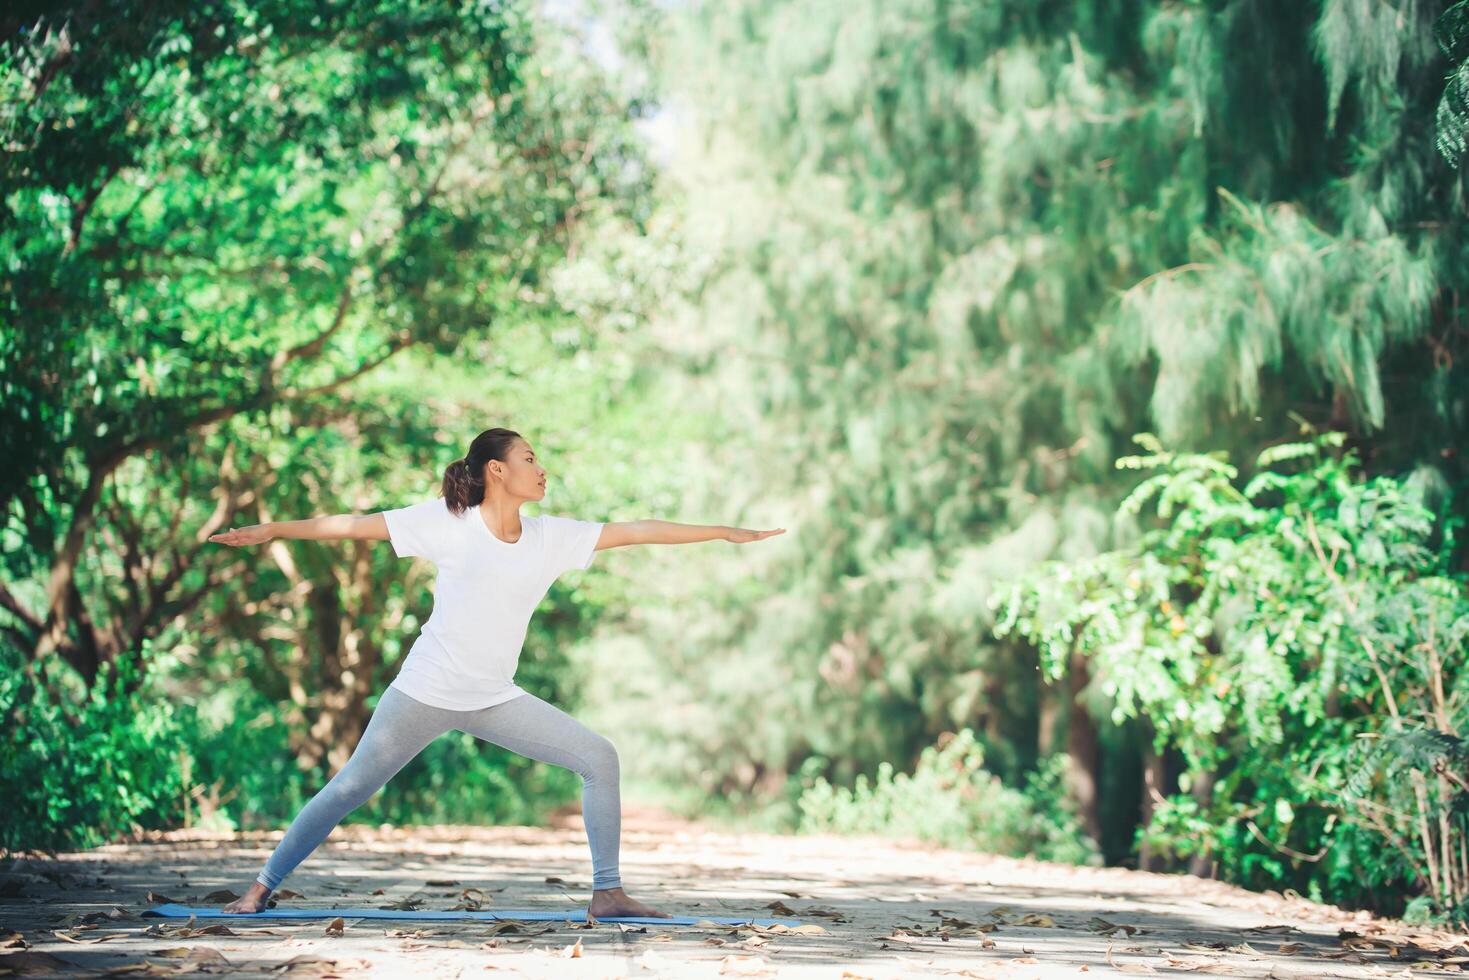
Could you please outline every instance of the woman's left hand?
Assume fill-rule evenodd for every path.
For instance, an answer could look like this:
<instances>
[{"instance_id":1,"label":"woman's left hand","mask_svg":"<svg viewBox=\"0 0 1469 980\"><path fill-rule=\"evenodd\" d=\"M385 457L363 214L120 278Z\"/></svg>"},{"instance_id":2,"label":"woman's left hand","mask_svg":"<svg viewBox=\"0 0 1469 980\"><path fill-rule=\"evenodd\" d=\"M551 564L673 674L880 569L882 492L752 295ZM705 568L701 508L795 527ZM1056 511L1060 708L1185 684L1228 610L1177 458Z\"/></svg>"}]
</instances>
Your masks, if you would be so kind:
<instances>
[{"instance_id":1,"label":"woman's left hand","mask_svg":"<svg viewBox=\"0 0 1469 980\"><path fill-rule=\"evenodd\" d=\"M761 531L739 528L730 528L726 540L735 543L746 543L759 540L784 533L786 529L782 528Z\"/></svg>"},{"instance_id":2,"label":"woman's left hand","mask_svg":"<svg viewBox=\"0 0 1469 980\"><path fill-rule=\"evenodd\" d=\"M251 525L214 534L209 537L208 541L234 546L241 546L259 544L270 541L276 536L272 529L272 523Z\"/></svg>"}]
</instances>

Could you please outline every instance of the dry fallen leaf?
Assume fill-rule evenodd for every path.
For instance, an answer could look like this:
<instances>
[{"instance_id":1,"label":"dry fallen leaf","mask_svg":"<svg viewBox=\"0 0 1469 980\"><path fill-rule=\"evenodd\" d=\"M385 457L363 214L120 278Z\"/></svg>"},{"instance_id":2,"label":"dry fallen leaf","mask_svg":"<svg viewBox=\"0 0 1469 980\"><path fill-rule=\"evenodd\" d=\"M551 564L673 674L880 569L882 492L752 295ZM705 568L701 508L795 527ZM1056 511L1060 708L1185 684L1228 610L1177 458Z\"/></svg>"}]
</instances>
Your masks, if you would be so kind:
<instances>
[{"instance_id":1,"label":"dry fallen leaf","mask_svg":"<svg viewBox=\"0 0 1469 980\"><path fill-rule=\"evenodd\" d=\"M349 976L358 971L368 968L370 964L362 960L328 960L302 954L280 965L274 972L293 977L306 977L329 978Z\"/></svg>"},{"instance_id":2,"label":"dry fallen leaf","mask_svg":"<svg viewBox=\"0 0 1469 980\"><path fill-rule=\"evenodd\" d=\"M491 900L480 888L465 888L460 894L461 901L450 909L456 911L481 911L485 905L489 904Z\"/></svg>"},{"instance_id":3,"label":"dry fallen leaf","mask_svg":"<svg viewBox=\"0 0 1469 980\"><path fill-rule=\"evenodd\" d=\"M169 947L171 948L158 949L154 950L151 955L158 957L172 959L181 959L190 957L193 953L195 947Z\"/></svg>"},{"instance_id":4,"label":"dry fallen leaf","mask_svg":"<svg viewBox=\"0 0 1469 980\"><path fill-rule=\"evenodd\" d=\"M578 958L582 957L583 949L581 940L579 938L574 944L564 947L557 955L561 958Z\"/></svg>"},{"instance_id":5,"label":"dry fallen leaf","mask_svg":"<svg viewBox=\"0 0 1469 980\"><path fill-rule=\"evenodd\" d=\"M1113 923L1103 918L1095 916L1086 923L1086 928L1092 931L1104 934L1110 934L1120 929L1127 937L1141 930L1134 925Z\"/></svg>"},{"instance_id":6,"label":"dry fallen leaf","mask_svg":"<svg viewBox=\"0 0 1469 980\"><path fill-rule=\"evenodd\" d=\"M1215 961L1202 957L1195 957L1181 958L1165 951L1163 954L1166 958L1169 966L1183 970L1197 970L1215 962Z\"/></svg>"},{"instance_id":7,"label":"dry fallen leaf","mask_svg":"<svg viewBox=\"0 0 1469 980\"><path fill-rule=\"evenodd\" d=\"M720 961L721 966L719 972L723 974L746 975L764 975L770 972L769 963L759 956L752 955L748 956L731 954L724 957Z\"/></svg>"},{"instance_id":8,"label":"dry fallen leaf","mask_svg":"<svg viewBox=\"0 0 1469 980\"><path fill-rule=\"evenodd\" d=\"M5 974L24 977L48 975L64 973L73 973L79 969L78 965L50 954L38 952L19 952L0 956L0 968Z\"/></svg>"},{"instance_id":9,"label":"dry fallen leaf","mask_svg":"<svg viewBox=\"0 0 1469 980\"><path fill-rule=\"evenodd\" d=\"M752 923L748 925L741 925L735 928L742 930L746 930L756 934L775 935L799 934L808 935L824 935L828 932L821 926L813 924L805 924L793 927L778 923L767 926Z\"/></svg>"},{"instance_id":10,"label":"dry fallen leaf","mask_svg":"<svg viewBox=\"0 0 1469 980\"><path fill-rule=\"evenodd\" d=\"M528 936L535 936L554 931L555 927L549 924L541 928L536 928L511 920L499 920L492 923L487 930L488 934L493 936L505 933L519 933Z\"/></svg>"},{"instance_id":11,"label":"dry fallen leaf","mask_svg":"<svg viewBox=\"0 0 1469 980\"><path fill-rule=\"evenodd\" d=\"M238 935L232 929L222 924L215 924L195 930L191 935L214 935L231 936Z\"/></svg>"},{"instance_id":12,"label":"dry fallen leaf","mask_svg":"<svg viewBox=\"0 0 1469 980\"><path fill-rule=\"evenodd\" d=\"M174 947L154 951L146 961L120 965L106 971L109 975L139 973L150 976L162 976L200 972L230 972L234 967L219 951L206 947Z\"/></svg>"}]
</instances>

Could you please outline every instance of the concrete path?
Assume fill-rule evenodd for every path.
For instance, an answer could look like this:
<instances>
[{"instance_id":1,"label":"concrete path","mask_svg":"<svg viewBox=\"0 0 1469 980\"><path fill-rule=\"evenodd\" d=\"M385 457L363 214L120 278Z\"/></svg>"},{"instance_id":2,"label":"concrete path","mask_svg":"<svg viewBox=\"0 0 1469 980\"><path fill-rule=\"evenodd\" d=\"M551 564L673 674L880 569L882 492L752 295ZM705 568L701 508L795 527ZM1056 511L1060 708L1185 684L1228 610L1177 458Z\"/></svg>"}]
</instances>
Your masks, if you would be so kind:
<instances>
[{"instance_id":1,"label":"concrete path","mask_svg":"<svg viewBox=\"0 0 1469 980\"><path fill-rule=\"evenodd\" d=\"M772 977L835 980L920 976L998 978L1200 974L1278 978L1451 976L1469 966L1469 937L1428 931L1279 895L1255 893L1198 878L1014 860L883 839L726 833L647 809L625 805L622 856L623 883L629 895L676 915L795 916L816 928L549 923L224 920L179 921L136 917L157 900L222 905L222 889L242 893L280 835L157 834L142 842L0 863L0 976L174 976L208 974L273 977ZM584 909L590 898L590 857L579 817L572 813L548 829L510 827L342 828L285 883L280 902L308 906L521 909Z\"/></svg>"}]
</instances>

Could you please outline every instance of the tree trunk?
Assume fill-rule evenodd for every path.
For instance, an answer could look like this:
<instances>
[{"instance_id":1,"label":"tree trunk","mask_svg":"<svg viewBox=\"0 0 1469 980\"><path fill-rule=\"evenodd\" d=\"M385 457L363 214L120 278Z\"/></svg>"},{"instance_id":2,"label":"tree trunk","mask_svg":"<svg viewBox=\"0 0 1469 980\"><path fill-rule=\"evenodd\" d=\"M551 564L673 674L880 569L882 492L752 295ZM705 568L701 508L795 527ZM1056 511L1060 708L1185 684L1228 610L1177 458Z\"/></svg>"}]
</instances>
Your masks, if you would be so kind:
<instances>
[{"instance_id":1,"label":"tree trunk","mask_svg":"<svg viewBox=\"0 0 1469 980\"><path fill-rule=\"evenodd\" d=\"M1069 713L1067 747L1068 758L1067 773L1072 794L1079 806L1084 828L1087 834L1100 844L1102 836L1099 808L1099 748L1097 728L1079 697L1091 678L1086 658L1078 651L1073 650L1067 675L1067 707Z\"/></svg>"},{"instance_id":2,"label":"tree trunk","mask_svg":"<svg viewBox=\"0 0 1469 980\"><path fill-rule=\"evenodd\" d=\"M1201 772L1193 788L1192 795L1197 802L1201 812L1206 812L1211 807L1215 773L1212 770ZM1188 872L1198 877L1211 878L1215 877L1216 863L1211 855L1205 851L1194 854L1190 861Z\"/></svg>"},{"instance_id":3,"label":"tree trunk","mask_svg":"<svg viewBox=\"0 0 1469 980\"><path fill-rule=\"evenodd\" d=\"M1150 822L1158 802L1174 790L1170 785L1166 752L1160 753L1153 749L1154 728L1146 719L1140 719L1143 732L1142 764L1143 782L1139 813L1140 825L1145 828ZM1167 855L1157 853L1145 840L1139 846L1138 869L1145 871L1167 871Z\"/></svg>"},{"instance_id":4,"label":"tree trunk","mask_svg":"<svg viewBox=\"0 0 1469 980\"><path fill-rule=\"evenodd\" d=\"M365 703L380 664L381 652L359 624L371 621L376 611L371 576L371 542L354 541L346 574L335 575L311 588L307 602L312 626L302 633L315 641L321 654L317 685L320 693L316 715L298 752L298 763L308 768L324 761L331 776L340 770L350 757L367 725L369 714Z\"/></svg>"},{"instance_id":5,"label":"tree trunk","mask_svg":"<svg viewBox=\"0 0 1469 980\"><path fill-rule=\"evenodd\" d=\"M1038 693L1038 716L1036 753L1038 758L1043 758L1055 750L1056 730L1061 706L1061 687L1056 683L1049 681L1042 681Z\"/></svg>"}]
</instances>

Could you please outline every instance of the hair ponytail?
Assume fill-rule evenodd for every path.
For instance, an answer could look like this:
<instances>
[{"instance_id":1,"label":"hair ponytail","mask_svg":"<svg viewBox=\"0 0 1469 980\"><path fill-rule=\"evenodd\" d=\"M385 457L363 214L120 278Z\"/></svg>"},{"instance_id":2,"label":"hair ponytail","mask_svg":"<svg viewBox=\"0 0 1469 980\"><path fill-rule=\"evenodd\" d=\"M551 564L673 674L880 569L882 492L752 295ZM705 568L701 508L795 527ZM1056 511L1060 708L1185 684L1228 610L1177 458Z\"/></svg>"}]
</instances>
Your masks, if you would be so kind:
<instances>
[{"instance_id":1,"label":"hair ponytail","mask_svg":"<svg viewBox=\"0 0 1469 980\"><path fill-rule=\"evenodd\" d=\"M450 463L445 472L442 483L442 494L450 510L457 515L470 506L477 506L483 502L486 491L483 468L491 460L504 461L515 440L521 438L517 432L503 428L493 428L480 433L473 441L466 457Z\"/></svg>"}]
</instances>

